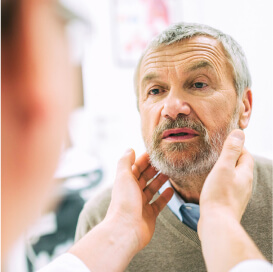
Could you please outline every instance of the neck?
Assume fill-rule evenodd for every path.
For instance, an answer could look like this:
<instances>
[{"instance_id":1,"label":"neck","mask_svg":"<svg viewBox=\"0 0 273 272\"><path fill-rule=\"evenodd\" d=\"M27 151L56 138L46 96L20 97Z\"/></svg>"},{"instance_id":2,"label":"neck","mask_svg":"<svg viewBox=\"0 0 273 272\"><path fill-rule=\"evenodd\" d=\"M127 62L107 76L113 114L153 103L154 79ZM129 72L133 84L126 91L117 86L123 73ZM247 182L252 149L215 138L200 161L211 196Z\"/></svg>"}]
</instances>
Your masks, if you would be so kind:
<instances>
[{"instance_id":1,"label":"neck","mask_svg":"<svg viewBox=\"0 0 273 272\"><path fill-rule=\"evenodd\" d=\"M181 196L186 203L192 203L199 204L199 201L202 188L205 180L208 174L207 172L206 174L200 175L193 175L185 176L179 180L170 178L170 182L179 195Z\"/></svg>"}]
</instances>

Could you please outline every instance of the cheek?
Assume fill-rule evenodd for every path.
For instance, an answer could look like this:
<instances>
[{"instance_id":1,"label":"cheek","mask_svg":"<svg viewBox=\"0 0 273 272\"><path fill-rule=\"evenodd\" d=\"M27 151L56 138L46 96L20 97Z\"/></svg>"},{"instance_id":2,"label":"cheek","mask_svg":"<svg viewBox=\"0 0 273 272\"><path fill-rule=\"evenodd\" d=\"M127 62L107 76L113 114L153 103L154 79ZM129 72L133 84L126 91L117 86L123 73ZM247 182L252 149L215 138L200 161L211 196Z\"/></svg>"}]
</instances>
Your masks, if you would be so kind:
<instances>
[{"instance_id":1,"label":"cheek","mask_svg":"<svg viewBox=\"0 0 273 272\"><path fill-rule=\"evenodd\" d=\"M144 113L146 112L144 111L140 111L141 124L141 128L142 136L145 142L148 137L149 139L149 125L150 119L148 115Z\"/></svg>"},{"instance_id":2,"label":"cheek","mask_svg":"<svg viewBox=\"0 0 273 272\"><path fill-rule=\"evenodd\" d=\"M225 126L229 123L233 116L233 113L235 109L235 101L233 104L232 99L224 97L221 97L221 99L217 98L213 98L208 101L203 101L199 103L193 108L198 118L204 125L208 130L208 131L213 130L219 129L221 127Z\"/></svg>"},{"instance_id":3,"label":"cheek","mask_svg":"<svg viewBox=\"0 0 273 272\"><path fill-rule=\"evenodd\" d=\"M153 132L157 125L159 124L161 116L161 106L158 104L153 104L153 105L146 106L148 105L141 105L140 108L141 125L142 129L142 135L144 140L151 139Z\"/></svg>"}]
</instances>

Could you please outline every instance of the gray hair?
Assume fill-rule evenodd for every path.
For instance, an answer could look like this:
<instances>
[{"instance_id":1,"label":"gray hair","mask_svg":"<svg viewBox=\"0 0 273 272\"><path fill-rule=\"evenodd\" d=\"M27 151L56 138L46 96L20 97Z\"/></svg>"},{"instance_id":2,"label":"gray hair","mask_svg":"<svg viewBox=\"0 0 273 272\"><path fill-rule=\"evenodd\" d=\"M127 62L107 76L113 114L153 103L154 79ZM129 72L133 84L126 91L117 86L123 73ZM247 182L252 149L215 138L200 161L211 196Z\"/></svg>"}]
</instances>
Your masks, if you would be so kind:
<instances>
[{"instance_id":1,"label":"gray hair","mask_svg":"<svg viewBox=\"0 0 273 272\"><path fill-rule=\"evenodd\" d=\"M139 72L142 61L145 55L149 49L155 49L161 46L167 46L176 43L185 39L191 38L195 36L209 36L221 42L224 48L227 58L233 69L234 84L236 91L238 97L241 98L244 91L246 87L251 87L251 76L248 67L246 58L244 53L240 45L230 36L218 30L206 25L193 23L177 23L169 27L153 39L148 45L144 51L136 67L134 78L134 85L136 94L138 99L138 88Z\"/></svg>"}]
</instances>

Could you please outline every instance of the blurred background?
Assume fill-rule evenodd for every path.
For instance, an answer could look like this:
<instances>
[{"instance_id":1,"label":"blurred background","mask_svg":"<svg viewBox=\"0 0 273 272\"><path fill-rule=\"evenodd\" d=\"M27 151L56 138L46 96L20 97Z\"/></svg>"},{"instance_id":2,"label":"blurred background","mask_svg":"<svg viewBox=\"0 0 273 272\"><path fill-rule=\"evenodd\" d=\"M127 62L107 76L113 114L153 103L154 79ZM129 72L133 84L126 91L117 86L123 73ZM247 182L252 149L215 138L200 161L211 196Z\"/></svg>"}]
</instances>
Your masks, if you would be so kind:
<instances>
[{"instance_id":1,"label":"blurred background","mask_svg":"<svg viewBox=\"0 0 273 272\"><path fill-rule=\"evenodd\" d=\"M11 262L7 271L23 271L22 266L27 271L34 271L68 249L73 242L76 224L79 213L85 202L106 187L111 186L114 180L117 161L127 148L134 148L138 157L145 150L141 135L140 122L133 86L133 75L136 62L149 40L169 25L179 21L203 23L219 29L235 38L243 48L247 56L253 83L253 110L250 124L246 131L246 147L251 153L273 159L273 137L272 132L273 100L271 83L273 70L272 66L273 30L272 8L273 4L272 0L231 0L227 1L209 0L105 0L101 1L89 0L59 0L62 10L69 19L67 34L71 49L71 56L78 78L78 92L68 126L67 138L55 177L59 181L56 193L52 194L52 200L38 222L22 239L15 248L12 254L17 256L17 263Z\"/></svg>"}]
</instances>

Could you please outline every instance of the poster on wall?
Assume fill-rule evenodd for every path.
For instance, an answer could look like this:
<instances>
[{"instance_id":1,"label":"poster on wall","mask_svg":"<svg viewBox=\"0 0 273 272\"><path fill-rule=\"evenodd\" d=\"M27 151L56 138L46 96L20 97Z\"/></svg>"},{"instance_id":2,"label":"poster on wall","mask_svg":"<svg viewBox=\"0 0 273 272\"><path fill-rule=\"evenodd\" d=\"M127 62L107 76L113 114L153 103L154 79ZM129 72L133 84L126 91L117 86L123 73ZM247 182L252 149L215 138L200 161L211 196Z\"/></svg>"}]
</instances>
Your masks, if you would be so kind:
<instances>
[{"instance_id":1,"label":"poster on wall","mask_svg":"<svg viewBox=\"0 0 273 272\"><path fill-rule=\"evenodd\" d=\"M113 17L112 32L115 62L121 66L134 66L145 48L148 42L160 32L172 23L176 22L178 18L177 13L181 7L182 0L114 0L112 9Z\"/></svg>"}]
</instances>

